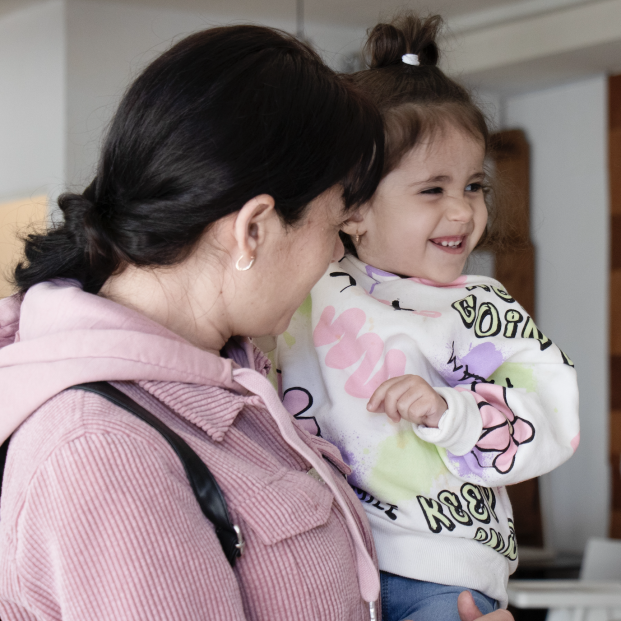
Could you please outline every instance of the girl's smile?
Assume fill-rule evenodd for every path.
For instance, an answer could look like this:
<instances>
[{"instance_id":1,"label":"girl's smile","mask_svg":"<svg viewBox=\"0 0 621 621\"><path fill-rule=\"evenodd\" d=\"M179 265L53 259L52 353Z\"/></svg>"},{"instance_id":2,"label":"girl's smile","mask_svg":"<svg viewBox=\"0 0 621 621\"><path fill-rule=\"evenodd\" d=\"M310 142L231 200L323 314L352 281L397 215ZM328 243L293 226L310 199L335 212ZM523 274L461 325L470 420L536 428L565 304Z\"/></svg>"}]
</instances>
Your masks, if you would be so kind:
<instances>
[{"instance_id":1,"label":"girl's smile","mask_svg":"<svg viewBox=\"0 0 621 621\"><path fill-rule=\"evenodd\" d=\"M451 254L460 254L464 252L466 248L464 242L467 236L464 235L460 236L439 237L428 240L433 244L441 251Z\"/></svg>"}]
</instances>

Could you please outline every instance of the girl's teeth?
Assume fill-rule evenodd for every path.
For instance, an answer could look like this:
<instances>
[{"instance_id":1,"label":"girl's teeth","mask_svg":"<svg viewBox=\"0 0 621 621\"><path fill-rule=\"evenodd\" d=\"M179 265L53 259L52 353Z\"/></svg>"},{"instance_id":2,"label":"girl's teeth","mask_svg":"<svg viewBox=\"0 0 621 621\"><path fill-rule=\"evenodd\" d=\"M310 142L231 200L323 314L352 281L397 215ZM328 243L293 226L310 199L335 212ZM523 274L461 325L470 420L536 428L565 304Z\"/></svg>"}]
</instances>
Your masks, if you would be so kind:
<instances>
[{"instance_id":1,"label":"girl's teeth","mask_svg":"<svg viewBox=\"0 0 621 621\"><path fill-rule=\"evenodd\" d=\"M454 247L459 246L461 242L460 241L456 241L452 242L442 241L441 244L442 246L447 247Z\"/></svg>"}]
</instances>

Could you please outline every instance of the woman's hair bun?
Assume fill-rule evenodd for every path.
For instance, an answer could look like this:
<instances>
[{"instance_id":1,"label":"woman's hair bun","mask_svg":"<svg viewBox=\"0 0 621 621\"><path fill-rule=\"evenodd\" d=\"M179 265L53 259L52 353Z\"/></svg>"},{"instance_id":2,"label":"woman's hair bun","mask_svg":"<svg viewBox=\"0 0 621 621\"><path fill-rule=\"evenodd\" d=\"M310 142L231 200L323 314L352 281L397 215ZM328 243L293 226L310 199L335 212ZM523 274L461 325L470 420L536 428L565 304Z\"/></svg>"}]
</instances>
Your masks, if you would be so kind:
<instances>
[{"instance_id":1,"label":"woman's hair bun","mask_svg":"<svg viewBox=\"0 0 621 621\"><path fill-rule=\"evenodd\" d=\"M441 16L435 15L422 18L410 13L406 13L399 16L389 23L380 23L370 30L365 47L365 54L370 68L374 69L401 64L403 54L417 54L420 65L437 65L440 55L436 40L443 23Z\"/></svg>"},{"instance_id":2,"label":"woman's hair bun","mask_svg":"<svg viewBox=\"0 0 621 621\"><path fill-rule=\"evenodd\" d=\"M95 213L95 206L89 192L89 187L83 194L71 193L65 193L60 196L58 200L58 204L64 216L64 224L67 231L75 240L76 244L86 250L88 248L92 231Z\"/></svg>"},{"instance_id":3,"label":"woman's hair bun","mask_svg":"<svg viewBox=\"0 0 621 621\"><path fill-rule=\"evenodd\" d=\"M64 230L75 245L83 254L91 266L112 264L111 270L115 268L121 260L113 242L109 239L102 222L100 211L101 207L96 204L96 198L97 178L81 194L71 193L63 193L58 200L58 204L64 215Z\"/></svg>"}]
</instances>

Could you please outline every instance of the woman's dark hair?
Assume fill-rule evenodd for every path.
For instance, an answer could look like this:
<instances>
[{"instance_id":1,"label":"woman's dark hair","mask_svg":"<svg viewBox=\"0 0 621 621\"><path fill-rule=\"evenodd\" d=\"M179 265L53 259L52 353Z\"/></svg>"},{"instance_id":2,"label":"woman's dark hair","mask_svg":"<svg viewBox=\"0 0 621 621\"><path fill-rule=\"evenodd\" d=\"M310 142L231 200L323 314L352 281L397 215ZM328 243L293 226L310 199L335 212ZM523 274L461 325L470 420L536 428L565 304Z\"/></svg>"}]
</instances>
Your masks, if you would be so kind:
<instances>
[{"instance_id":1,"label":"woman's dark hair","mask_svg":"<svg viewBox=\"0 0 621 621\"><path fill-rule=\"evenodd\" d=\"M442 26L442 18L437 15L422 18L406 11L389 23L381 23L369 30L364 52L369 68L351 75L352 82L368 95L380 110L383 118L385 134L383 176L387 175L398 166L402 158L421 141L445 130L448 125L456 126L482 142L487 154L490 148L490 133L485 116L473 100L468 90L449 77L437 66L440 56L437 39ZM489 226L479 245L489 243L500 223L490 198L488 196ZM410 65L402 61L403 54L417 54L420 65ZM355 254L355 249L349 237L342 233L342 238L348 250Z\"/></svg>"},{"instance_id":2,"label":"woman's dark hair","mask_svg":"<svg viewBox=\"0 0 621 621\"><path fill-rule=\"evenodd\" d=\"M268 28L242 25L205 30L183 39L149 65L128 89L111 123L99 161L96 178L82 194L63 194L58 200L65 222L40 235L32 234L25 239L25 260L16 267L13 279L22 294L37 283L54 278L77 278L88 292L97 292L108 277L129 264L140 266L174 265L188 256L203 233L219 219L240 209L252 197L265 193L274 197L277 212L285 226L299 223L309 202L331 187L342 183L346 209L370 199L381 177L383 142L382 119L373 104L352 85L329 69L312 49L288 34Z\"/></svg>"}]
</instances>

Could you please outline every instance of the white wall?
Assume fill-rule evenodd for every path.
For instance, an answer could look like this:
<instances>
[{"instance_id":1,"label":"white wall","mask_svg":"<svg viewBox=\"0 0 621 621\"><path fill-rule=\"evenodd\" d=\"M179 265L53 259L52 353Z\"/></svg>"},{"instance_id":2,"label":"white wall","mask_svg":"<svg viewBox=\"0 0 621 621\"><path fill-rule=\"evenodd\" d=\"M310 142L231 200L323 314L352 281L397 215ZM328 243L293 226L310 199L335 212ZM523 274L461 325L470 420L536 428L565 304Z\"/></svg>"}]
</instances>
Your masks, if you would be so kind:
<instances>
[{"instance_id":1,"label":"white wall","mask_svg":"<svg viewBox=\"0 0 621 621\"><path fill-rule=\"evenodd\" d=\"M589 536L607 536L609 512L608 435L608 268L609 244L607 158L607 82L604 75L547 90L512 97L506 101L505 126L525 129L531 145L531 198L532 236L537 252L536 297L536 318L540 328L572 358L578 372L581 408L581 445L572 460L542 479L542 499L546 521L546 543L560 550L581 550Z\"/></svg>"},{"instance_id":2,"label":"white wall","mask_svg":"<svg viewBox=\"0 0 621 621\"><path fill-rule=\"evenodd\" d=\"M305 28L308 38L315 49L320 53L327 64L337 71L357 70L352 67L348 68L346 61L352 55L359 55L366 38L366 30L362 28L348 28L326 24L310 23Z\"/></svg>"},{"instance_id":3,"label":"white wall","mask_svg":"<svg viewBox=\"0 0 621 621\"><path fill-rule=\"evenodd\" d=\"M0 200L22 197L49 192L55 193L64 182L65 94L64 8L62 0L53 0L43 4L32 5L4 16L0 20Z\"/></svg>"},{"instance_id":4,"label":"white wall","mask_svg":"<svg viewBox=\"0 0 621 621\"><path fill-rule=\"evenodd\" d=\"M89 182L93 175L101 138L119 100L132 77L147 63L170 46L171 40L210 25L205 18L193 13L134 5L74 0L67 0L67 73L68 77L67 94L68 137L67 144L67 184L79 188Z\"/></svg>"},{"instance_id":5,"label":"white wall","mask_svg":"<svg viewBox=\"0 0 621 621\"><path fill-rule=\"evenodd\" d=\"M89 182L93 174L101 137L122 94L131 80L144 66L178 39L195 31L213 26L249 22L228 16L201 12L182 11L159 7L92 0L67 0L68 86L67 183L78 188ZM330 64L338 65L343 55L358 49L364 33L362 29L345 28L310 23L306 27L307 36ZM268 19L252 21L292 32L296 30L293 19Z\"/></svg>"}]
</instances>

